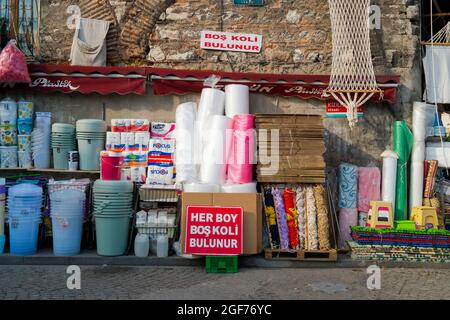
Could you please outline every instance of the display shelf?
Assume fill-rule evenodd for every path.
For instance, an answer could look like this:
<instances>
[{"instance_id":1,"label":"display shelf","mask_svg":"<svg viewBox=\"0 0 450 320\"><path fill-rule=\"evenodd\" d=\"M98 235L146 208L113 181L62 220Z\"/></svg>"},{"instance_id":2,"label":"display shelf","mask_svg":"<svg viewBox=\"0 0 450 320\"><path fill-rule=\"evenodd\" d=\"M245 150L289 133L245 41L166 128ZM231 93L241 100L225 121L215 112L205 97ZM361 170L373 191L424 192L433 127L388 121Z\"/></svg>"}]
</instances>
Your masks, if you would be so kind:
<instances>
[{"instance_id":1,"label":"display shelf","mask_svg":"<svg viewBox=\"0 0 450 320\"><path fill-rule=\"evenodd\" d=\"M3 171L15 171L32 172L36 172L65 173L84 174L100 174L100 171L96 171L94 170L90 171L80 170L74 171L68 170L48 169L39 169L33 168L29 169L21 168L0 168L0 172Z\"/></svg>"}]
</instances>

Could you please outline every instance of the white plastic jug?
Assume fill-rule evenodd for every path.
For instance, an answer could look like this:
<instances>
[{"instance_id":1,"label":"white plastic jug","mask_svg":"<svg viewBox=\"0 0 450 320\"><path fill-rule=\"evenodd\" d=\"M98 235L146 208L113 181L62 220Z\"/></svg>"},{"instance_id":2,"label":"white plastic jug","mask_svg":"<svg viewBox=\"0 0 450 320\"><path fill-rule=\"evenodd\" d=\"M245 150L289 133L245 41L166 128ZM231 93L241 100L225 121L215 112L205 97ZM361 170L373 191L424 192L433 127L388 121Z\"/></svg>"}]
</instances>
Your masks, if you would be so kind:
<instances>
[{"instance_id":1,"label":"white plastic jug","mask_svg":"<svg viewBox=\"0 0 450 320\"><path fill-rule=\"evenodd\" d=\"M169 244L168 243L168 236L166 235L158 235L157 240L157 257L161 258L168 257Z\"/></svg>"},{"instance_id":2,"label":"white plastic jug","mask_svg":"<svg viewBox=\"0 0 450 320\"><path fill-rule=\"evenodd\" d=\"M135 239L134 247L135 255L138 257L147 257L149 253L150 245L149 236L145 234L137 234L137 235Z\"/></svg>"}]
</instances>

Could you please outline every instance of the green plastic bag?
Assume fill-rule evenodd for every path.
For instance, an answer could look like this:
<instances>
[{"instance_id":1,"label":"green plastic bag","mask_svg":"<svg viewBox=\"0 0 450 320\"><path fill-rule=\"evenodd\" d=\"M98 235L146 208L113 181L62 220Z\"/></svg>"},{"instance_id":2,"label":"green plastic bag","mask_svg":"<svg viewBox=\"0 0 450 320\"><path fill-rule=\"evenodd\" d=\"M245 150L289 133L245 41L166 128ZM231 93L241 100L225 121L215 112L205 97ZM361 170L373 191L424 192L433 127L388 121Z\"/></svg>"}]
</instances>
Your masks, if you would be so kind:
<instances>
[{"instance_id":1,"label":"green plastic bag","mask_svg":"<svg viewBox=\"0 0 450 320\"><path fill-rule=\"evenodd\" d=\"M396 200L394 211L394 221L408 220L408 203L407 199L408 191L408 161L411 155L414 141L413 134L407 126L406 121L396 121L394 124L394 151L398 154L399 158L397 164Z\"/></svg>"}]
</instances>

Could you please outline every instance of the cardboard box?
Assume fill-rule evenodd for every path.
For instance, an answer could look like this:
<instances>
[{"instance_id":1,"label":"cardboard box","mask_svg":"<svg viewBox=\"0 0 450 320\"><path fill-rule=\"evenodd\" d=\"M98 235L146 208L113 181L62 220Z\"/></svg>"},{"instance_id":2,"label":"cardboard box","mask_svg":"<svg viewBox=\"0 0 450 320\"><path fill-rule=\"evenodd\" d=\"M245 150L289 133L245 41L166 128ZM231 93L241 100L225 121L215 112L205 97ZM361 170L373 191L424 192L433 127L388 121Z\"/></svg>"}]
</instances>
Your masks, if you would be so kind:
<instances>
[{"instance_id":1,"label":"cardboard box","mask_svg":"<svg viewBox=\"0 0 450 320\"><path fill-rule=\"evenodd\" d=\"M188 206L210 206L233 207L242 207L244 214L244 255L253 255L261 253L263 249L262 239L263 225L263 217L262 194L252 194L212 193L183 193L182 198L182 211L181 234L181 240L182 250L184 253L184 248L186 221L185 219Z\"/></svg>"}]
</instances>

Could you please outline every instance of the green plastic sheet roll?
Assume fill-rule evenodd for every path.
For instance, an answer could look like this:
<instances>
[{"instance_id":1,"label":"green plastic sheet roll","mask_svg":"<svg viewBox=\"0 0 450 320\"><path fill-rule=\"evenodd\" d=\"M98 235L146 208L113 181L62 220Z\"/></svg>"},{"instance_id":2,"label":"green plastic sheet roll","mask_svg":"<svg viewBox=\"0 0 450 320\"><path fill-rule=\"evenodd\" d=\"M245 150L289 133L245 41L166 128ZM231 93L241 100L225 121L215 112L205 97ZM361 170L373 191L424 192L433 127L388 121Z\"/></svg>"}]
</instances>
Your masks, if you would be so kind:
<instances>
[{"instance_id":1,"label":"green plastic sheet roll","mask_svg":"<svg viewBox=\"0 0 450 320\"><path fill-rule=\"evenodd\" d=\"M396 200L394 211L394 219L397 221L408 219L408 203L407 199L408 191L408 169L407 171L408 161L411 155L414 141L413 134L407 126L406 121L396 121L394 124L394 151L398 154L399 158L397 164Z\"/></svg>"}]
</instances>

